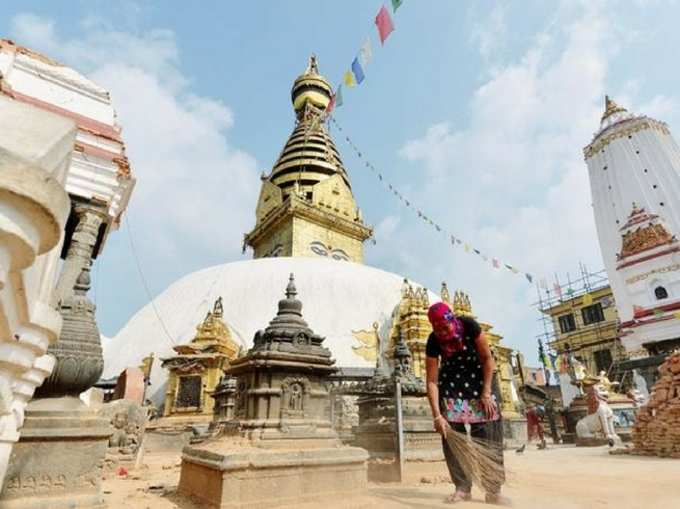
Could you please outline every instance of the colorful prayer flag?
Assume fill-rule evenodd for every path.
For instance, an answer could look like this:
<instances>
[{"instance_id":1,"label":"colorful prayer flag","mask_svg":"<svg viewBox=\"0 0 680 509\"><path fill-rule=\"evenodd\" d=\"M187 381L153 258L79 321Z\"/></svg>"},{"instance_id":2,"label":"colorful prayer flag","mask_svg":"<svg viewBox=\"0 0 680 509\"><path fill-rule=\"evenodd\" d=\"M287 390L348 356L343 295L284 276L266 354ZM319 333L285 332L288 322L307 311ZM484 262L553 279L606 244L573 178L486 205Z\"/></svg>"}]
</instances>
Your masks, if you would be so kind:
<instances>
[{"instance_id":1,"label":"colorful prayer flag","mask_svg":"<svg viewBox=\"0 0 680 509\"><path fill-rule=\"evenodd\" d=\"M593 298L591 294L589 293L587 293L583 296L582 303L585 306L591 305L593 302Z\"/></svg>"},{"instance_id":2,"label":"colorful prayer flag","mask_svg":"<svg viewBox=\"0 0 680 509\"><path fill-rule=\"evenodd\" d=\"M554 283L553 285L553 289L557 295L560 300L562 297L562 291L560 286L558 283Z\"/></svg>"},{"instance_id":3,"label":"colorful prayer flag","mask_svg":"<svg viewBox=\"0 0 680 509\"><path fill-rule=\"evenodd\" d=\"M526 273L525 276L527 280L531 283L533 282L533 276L530 274Z\"/></svg>"},{"instance_id":4,"label":"colorful prayer flag","mask_svg":"<svg viewBox=\"0 0 680 509\"><path fill-rule=\"evenodd\" d=\"M674 318L679 319L680 319L680 312L674 312L673 315Z\"/></svg>"},{"instance_id":5,"label":"colorful prayer flag","mask_svg":"<svg viewBox=\"0 0 680 509\"><path fill-rule=\"evenodd\" d=\"M636 318L640 316L644 315L645 311L646 310L642 307L637 305L633 305L634 318L635 317Z\"/></svg>"},{"instance_id":6,"label":"colorful prayer flag","mask_svg":"<svg viewBox=\"0 0 680 509\"><path fill-rule=\"evenodd\" d=\"M547 281L546 278L541 278L539 281L539 287L546 290L548 289Z\"/></svg>"},{"instance_id":7,"label":"colorful prayer flag","mask_svg":"<svg viewBox=\"0 0 680 509\"><path fill-rule=\"evenodd\" d=\"M402 4L403 2L403 0L391 0L393 11L395 14L397 10Z\"/></svg>"},{"instance_id":8,"label":"colorful prayer flag","mask_svg":"<svg viewBox=\"0 0 680 509\"><path fill-rule=\"evenodd\" d=\"M480 255L481 254L479 250L477 249L473 249L474 252L478 255Z\"/></svg>"},{"instance_id":9,"label":"colorful prayer flag","mask_svg":"<svg viewBox=\"0 0 680 509\"><path fill-rule=\"evenodd\" d=\"M456 243L459 245L462 244L462 240L458 239L456 239Z\"/></svg>"},{"instance_id":10,"label":"colorful prayer flag","mask_svg":"<svg viewBox=\"0 0 680 509\"><path fill-rule=\"evenodd\" d=\"M346 71L343 77L343 81L348 87L352 87L356 85L356 84L353 73L350 70Z\"/></svg>"},{"instance_id":11,"label":"colorful prayer flag","mask_svg":"<svg viewBox=\"0 0 680 509\"><path fill-rule=\"evenodd\" d=\"M451 244L454 245L455 245L455 241L456 241L455 237L452 235L450 236L451 240Z\"/></svg>"},{"instance_id":12,"label":"colorful prayer flag","mask_svg":"<svg viewBox=\"0 0 680 509\"><path fill-rule=\"evenodd\" d=\"M352 63L351 68L354 75L356 79L357 84L361 84L365 77L363 70L359 61L357 57L356 56Z\"/></svg>"},{"instance_id":13,"label":"colorful prayer flag","mask_svg":"<svg viewBox=\"0 0 680 509\"><path fill-rule=\"evenodd\" d=\"M500 268L500 265L499 260L498 260L495 258L492 259L492 264L494 268Z\"/></svg>"},{"instance_id":14,"label":"colorful prayer flag","mask_svg":"<svg viewBox=\"0 0 680 509\"><path fill-rule=\"evenodd\" d=\"M375 23L377 27L381 44L384 45L384 42L394 29L394 25L388 11L384 5L383 5L379 11L375 19Z\"/></svg>"},{"instance_id":15,"label":"colorful prayer flag","mask_svg":"<svg viewBox=\"0 0 680 509\"><path fill-rule=\"evenodd\" d=\"M337 108L343 105L342 84L339 84L335 94L335 102L334 107Z\"/></svg>"},{"instance_id":16,"label":"colorful prayer flag","mask_svg":"<svg viewBox=\"0 0 680 509\"><path fill-rule=\"evenodd\" d=\"M336 103L336 94L331 95L331 99L326 109L326 113L329 114L334 110Z\"/></svg>"},{"instance_id":17,"label":"colorful prayer flag","mask_svg":"<svg viewBox=\"0 0 680 509\"><path fill-rule=\"evenodd\" d=\"M664 311L660 309L655 309L654 311L654 315L655 317L659 317L664 315Z\"/></svg>"},{"instance_id":18,"label":"colorful prayer flag","mask_svg":"<svg viewBox=\"0 0 680 509\"><path fill-rule=\"evenodd\" d=\"M359 57L362 65L365 67L369 64L372 59L372 51L370 38L367 37L365 41L361 47L359 53Z\"/></svg>"},{"instance_id":19,"label":"colorful prayer flag","mask_svg":"<svg viewBox=\"0 0 680 509\"><path fill-rule=\"evenodd\" d=\"M469 253L470 251L470 246L466 243L464 246L465 251Z\"/></svg>"}]
</instances>

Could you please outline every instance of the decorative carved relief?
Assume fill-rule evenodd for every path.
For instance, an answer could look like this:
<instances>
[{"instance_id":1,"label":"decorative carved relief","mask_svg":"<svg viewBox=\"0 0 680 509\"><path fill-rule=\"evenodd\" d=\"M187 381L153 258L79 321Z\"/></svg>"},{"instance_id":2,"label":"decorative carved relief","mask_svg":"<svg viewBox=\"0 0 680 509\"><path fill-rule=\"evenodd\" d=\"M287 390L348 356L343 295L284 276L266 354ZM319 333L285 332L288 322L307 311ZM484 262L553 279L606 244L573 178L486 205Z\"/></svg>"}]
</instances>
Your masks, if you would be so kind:
<instances>
[{"instance_id":1,"label":"decorative carved relief","mask_svg":"<svg viewBox=\"0 0 680 509\"><path fill-rule=\"evenodd\" d=\"M311 389L311 385L309 381L306 377L289 377L284 379L281 385L282 394L281 415L282 418L305 418L305 408L308 408Z\"/></svg>"},{"instance_id":2,"label":"decorative carved relief","mask_svg":"<svg viewBox=\"0 0 680 509\"><path fill-rule=\"evenodd\" d=\"M631 232L625 233L622 238L622 249L617 259L620 259L637 254L643 251L667 244L675 240L663 225L659 224L651 224L647 226L639 228Z\"/></svg>"}]
</instances>

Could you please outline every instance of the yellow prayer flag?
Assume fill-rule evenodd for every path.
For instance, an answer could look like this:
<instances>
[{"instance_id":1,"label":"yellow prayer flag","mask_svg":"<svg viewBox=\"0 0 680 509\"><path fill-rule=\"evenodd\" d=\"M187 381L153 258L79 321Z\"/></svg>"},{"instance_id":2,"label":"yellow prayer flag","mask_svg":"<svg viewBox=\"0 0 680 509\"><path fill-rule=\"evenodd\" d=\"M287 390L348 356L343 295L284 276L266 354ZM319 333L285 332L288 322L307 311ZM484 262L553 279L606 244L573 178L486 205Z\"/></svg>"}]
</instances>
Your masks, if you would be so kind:
<instances>
[{"instance_id":1,"label":"yellow prayer flag","mask_svg":"<svg viewBox=\"0 0 680 509\"><path fill-rule=\"evenodd\" d=\"M680 319L680 311L676 312L673 313L674 318L679 319Z\"/></svg>"},{"instance_id":2,"label":"yellow prayer flag","mask_svg":"<svg viewBox=\"0 0 680 509\"><path fill-rule=\"evenodd\" d=\"M352 72L348 70L344 75L343 80L345 84L349 87L352 87L356 85L356 84L353 73Z\"/></svg>"},{"instance_id":3,"label":"yellow prayer flag","mask_svg":"<svg viewBox=\"0 0 680 509\"><path fill-rule=\"evenodd\" d=\"M583 301L583 306L591 305L593 302L593 298L591 294L587 293L583 296L582 302Z\"/></svg>"},{"instance_id":4,"label":"yellow prayer flag","mask_svg":"<svg viewBox=\"0 0 680 509\"><path fill-rule=\"evenodd\" d=\"M469 253L470 251L470 246L467 244L465 244L464 247L465 251Z\"/></svg>"}]
</instances>

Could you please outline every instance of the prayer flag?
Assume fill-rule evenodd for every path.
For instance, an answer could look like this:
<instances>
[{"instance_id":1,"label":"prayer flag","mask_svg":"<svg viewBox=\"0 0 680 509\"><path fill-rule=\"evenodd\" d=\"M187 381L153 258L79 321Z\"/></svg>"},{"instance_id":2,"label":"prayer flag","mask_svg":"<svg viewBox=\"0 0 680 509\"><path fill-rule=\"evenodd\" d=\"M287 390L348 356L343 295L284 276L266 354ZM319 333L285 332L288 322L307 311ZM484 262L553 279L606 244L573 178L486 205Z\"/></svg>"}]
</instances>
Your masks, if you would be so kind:
<instances>
[{"instance_id":1,"label":"prayer flag","mask_svg":"<svg viewBox=\"0 0 680 509\"><path fill-rule=\"evenodd\" d=\"M393 11L395 14L397 10L402 4L403 2L403 0L391 0Z\"/></svg>"},{"instance_id":2,"label":"prayer flag","mask_svg":"<svg viewBox=\"0 0 680 509\"><path fill-rule=\"evenodd\" d=\"M673 317L677 319L680 319L680 312L675 312L674 314L673 312Z\"/></svg>"},{"instance_id":3,"label":"prayer flag","mask_svg":"<svg viewBox=\"0 0 680 509\"><path fill-rule=\"evenodd\" d=\"M573 295L574 291L572 288L568 288L566 292L569 296Z\"/></svg>"},{"instance_id":4,"label":"prayer flag","mask_svg":"<svg viewBox=\"0 0 680 509\"><path fill-rule=\"evenodd\" d=\"M481 254L479 250L475 249L473 249L474 252L478 255L480 255Z\"/></svg>"},{"instance_id":5,"label":"prayer flag","mask_svg":"<svg viewBox=\"0 0 680 509\"><path fill-rule=\"evenodd\" d=\"M384 45L384 42L394 29L394 25L388 11L384 5L383 5L376 16L375 23L377 27L381 44Z\"/></svg>"},{"instance_id":6,"label":"prayer flag","mask_svg":"<svg viewBox=\"0 0 680 509\"><path fill-rule=\"evenodd\" d=\"M548 289L547 282L548 281L544 278L541 278L539 282L539 287L546 290Z\"/></svg>"},{"instance_id":7,"label":"prayer flag","mask_svg":"<svg viewBox=\"0 0 680 509\"><path fill-rule=\"evenodd\" d=\"M646 310L642 307L637 305L633 305L634 317L636 318L642 315L644 315L645 311Z\"/></svg>"},{"instance_id":8,"label":"prayer flag","mask_svg":"<svg viewBox=\"0 0 680 509\"><path fill-rule=\"evenodd\" d=\"M467 244L465 244L464 247L465 251L469 253L470 251L470 246Z\"/></svg>"},{"instance_id":9,"label":"prayer flag","mask_svg":"<svg viewBox=\"0 0 680 509\"><path fill-rule=\"evenodd\" d=\"M343 81L347 86L352 87L356 85L356 83L354 79L354 76L350 70L346 71L343 77Z\"/></svg>"},{"instance_id":10,"label":"prayer flag","mask_svg":"<svg viewBox=\"0 0 680 509\"><path fill-rule=\"evenodd\" d=\"M456 240L454 236L452 235L450 236L452 245L455 245L455 240Z\"/></svg>"},{"instance_id":11,"label":"prayer flag","mask_svg":"<svg viewBox=\"0 0 680 509\"><path fill-rule=\"evenodd\" d=\"M663 310L659 309L655 309L654 312L654 316L657 317L663 316L664 312Z\"/></svg>"},{"instance_id":12,"label":"prayer flag","mask_svg":"<svg viewBox=\"0 0 680 509\"><path fill-rule=\"evenodd\" d=\"M458 239L456 239L456 243L459 245L462 244L462 240Z\"/></svg>"},{"instance_id":13,"label":"prayer flag","mask_svg":"<svg viewBox=\"0 0 680 509\"><path fill-rule=\"evenodd\" d=\"M337 89L334 98L335 96L335 102L334 107L339 107L343 105L342 84L340 84Z\"/></svg>"},{"instance_id":14,"label":"prayer flag","mask_svg":"<svg viewBox=\"0 0 680 509\"><path fill-rule=\"evenodd\" d=\"M485 255L481 255L483 260L486 262L488 262L488 257Z\"/></svg>"},{"instance_id":15,"label":"prayer flag","mask_svg":"<svg viewBox=\"0 0 680 509\"><path fill-rule=\"evenodd\" d=\"M588 293L583 296L582 302L584 306L591 305L593 302L593 298L591 294Z\"/></svg>"},{"instance_id":16,"label":"prayer flag","mask_svg":"<svg viewBox=\"0 0 680 509\"><path fill-rule=\"evenodd\" d=\"M553 289L557 295L561 300L562 297L562 292L561 288L558 283L554 283L553 285Z\"/></svg>"},{"instance_id":17,"label":"prayer flag","mask_svg":"<svg viewBox=\"0 0 680 509\"><path fill-rule=\"evenodd\" d=\"M526 273L525 276L530 283L534 282L533 281L533 276L530 274Z\"/></svg>"},{"instance_id":18,"label":"prayer flag","mask_svg":"<svg viewBox=\"0 0 680 509\"><path fill-rule=\"evenodd\" d=\"M436 224L434 225L437 231L441 231L441 229L439 225Z\"/></svg>"},{"instance_id":19,"label":"prayer flag","mask_svg":"<svg viewBox=\"0 0 680 509\"><path fill-rule=\"evenodd\" d=\"M409 206L410 206L410 202L406 200L405 201L406 205Z\"/></svg>"},{"instance_id":20,"label":"prayer flag","mask_svg":"<svg viewBox=\"0 0 680 509\"><path fill-rule=\"evenodd\" d=\"M494 268L499 268L500 266L499 261L495 258L492 259L492 264Z\"/></svg>"},{"instance_id":21,"label":"prayer flag","mask_svg":"<svg viewBox=\"0 0 680 509\"><path fill-rule=\"evenodd\" d=\"M326 109L326 113L328 114L332 113L333 109L335 108L336 100L336 94L331 95L331 99Z\"/></svg>"},{"instance_id":22,"label":"prayer flag","mask_svg":"<svg viewBox=\"0 0 680 509\"><path fill-rule=\"evenodd\" d=\"M357 83L357 84L361 84L365 77L363 70L359 61L357 57L356 56L352 63L351 68Z\"/></svg>"},{"instance_id":23,"label":"prayer flag","mask_svg":"<svg viewBox=\"0 0 680 509\"><path fill-rule=\"evenodd\" d=\"M360 47L359 56L361 63L364 67L368 65L372 59L372 51L370 38L367 37L361 48Z\"/></svg>"}]
</instances>

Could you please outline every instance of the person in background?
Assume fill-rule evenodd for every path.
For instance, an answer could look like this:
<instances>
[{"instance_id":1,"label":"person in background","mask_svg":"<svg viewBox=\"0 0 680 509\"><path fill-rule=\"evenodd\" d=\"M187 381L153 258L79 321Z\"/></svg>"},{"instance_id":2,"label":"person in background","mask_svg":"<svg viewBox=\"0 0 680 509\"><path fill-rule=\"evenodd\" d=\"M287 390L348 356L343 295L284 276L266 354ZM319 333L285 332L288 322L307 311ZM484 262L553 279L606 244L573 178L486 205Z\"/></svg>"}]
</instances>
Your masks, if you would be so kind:
<instances>
[{"instance_id":1,"label":"person in background","mask_svg":"<svg viewBox=\"0 0 680 509\"><path fill-rule=\"evenodd\" d=\"M495 366L491 351L478 323L474 319L462 316L455 316L447 303L440 302L432 305L428 311L428 317L433 329L426 343L426 372L427 394L433 417L435 430L442 435L445 459L456 491L446 499L449 504L471 499L471 482L469 473L465 471L447 443L446 436L451 429L464 434L466 423L471 427L471 436L492 449L502 468L503 458L503 439L501 417L498 405L492 393L492 380ZM501 503L500 491L503 479L484 480L485 497L486 503Z\"/></svg>"}]
</instances>

